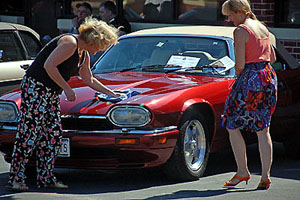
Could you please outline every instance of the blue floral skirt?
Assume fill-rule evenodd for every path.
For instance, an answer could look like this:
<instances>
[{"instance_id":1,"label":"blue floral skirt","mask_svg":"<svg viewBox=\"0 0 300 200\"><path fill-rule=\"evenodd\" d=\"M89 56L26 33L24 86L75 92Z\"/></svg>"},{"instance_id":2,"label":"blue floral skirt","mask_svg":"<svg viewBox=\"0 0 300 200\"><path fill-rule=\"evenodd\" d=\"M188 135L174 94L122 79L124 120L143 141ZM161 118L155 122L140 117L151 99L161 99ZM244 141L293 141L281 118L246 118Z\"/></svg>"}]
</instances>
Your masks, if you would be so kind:
<instances>
[{"instance_id":1,"label":"blue floral skirt","mask_svg":"<svg viewBox=\"0 0 300 200\"><path fill-rule=\"evenodd\" d=\"M260 131L269 126L271 121L271 117L275 109L277 100L277 79L276 74L269 62L260 62L254 63L246 64L243 72L239 74L226 100L222 122L222 125L229 129L236 129L238 128L249 131L254 132Z\"/></svg>"}]
</instances>

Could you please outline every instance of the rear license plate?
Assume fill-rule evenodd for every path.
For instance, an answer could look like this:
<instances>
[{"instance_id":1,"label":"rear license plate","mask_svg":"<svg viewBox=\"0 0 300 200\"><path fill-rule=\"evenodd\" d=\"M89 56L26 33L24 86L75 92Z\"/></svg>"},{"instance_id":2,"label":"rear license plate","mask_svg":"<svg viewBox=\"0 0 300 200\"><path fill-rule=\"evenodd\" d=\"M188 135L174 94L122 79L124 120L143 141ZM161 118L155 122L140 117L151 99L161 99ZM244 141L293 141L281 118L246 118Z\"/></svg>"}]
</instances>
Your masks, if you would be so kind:
<instances>
[{"instance_id":1,"label":"rear license plate","mask_svg":"<svg viewBox=\"0 0 300 200\"><path fill-rule=\"evenodd\" d=\"M68 138L62 138L61 148L60 149L58 155L60 157L70 157L70 139Z\"/></svg>"}]
</instances>

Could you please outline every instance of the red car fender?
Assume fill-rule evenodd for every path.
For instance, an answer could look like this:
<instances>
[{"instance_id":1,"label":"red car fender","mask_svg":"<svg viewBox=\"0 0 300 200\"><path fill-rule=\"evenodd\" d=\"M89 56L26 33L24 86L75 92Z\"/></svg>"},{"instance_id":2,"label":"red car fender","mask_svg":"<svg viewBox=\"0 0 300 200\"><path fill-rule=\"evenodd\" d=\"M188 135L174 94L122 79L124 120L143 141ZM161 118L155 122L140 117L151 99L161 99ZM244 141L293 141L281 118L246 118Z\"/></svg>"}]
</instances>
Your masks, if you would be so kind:
<instances>
[{"instance_id":1,"label":"red car fender","mask_svg":"<svg viewBox=\"0 0 300 200\"><path fill-rule=\"evenodd\" d=\"M181 115L190 107L197 104L205 104L209 106L213 113L214 120L213 122L213 126L209 126L214 128L212 130L211 127L209 131L211 136L210 140L211 142L210 146L212 146L216 132L216 114L215 110L212 104L204 99L200 98L192 98L194 99L190 99L185 102L184 103L182 108L181 111L182 114Z\"/></svg>"}]
</instances>

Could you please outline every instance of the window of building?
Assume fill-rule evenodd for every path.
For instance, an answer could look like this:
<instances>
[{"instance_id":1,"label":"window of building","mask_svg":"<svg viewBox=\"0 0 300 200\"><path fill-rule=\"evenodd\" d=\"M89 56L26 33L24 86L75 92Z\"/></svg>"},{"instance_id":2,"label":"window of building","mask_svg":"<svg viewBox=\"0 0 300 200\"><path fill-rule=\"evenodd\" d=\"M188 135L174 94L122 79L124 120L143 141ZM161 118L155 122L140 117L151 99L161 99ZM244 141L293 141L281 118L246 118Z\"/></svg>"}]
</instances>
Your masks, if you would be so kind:
<instances>
[{"instance_id":1,"label":"window of building","mask_svg":"<svg viewBox=\"0 0 300 200\"><path fill-rule=\"evenodd\" d=\"M221 12L221 7L224 0L181 0L179 4L179 10L178 21L183 23L196 24L223 24L225 18L224 17Z\"/></svg>"},{"instance_id":2,"label":"window of building","mask_svg":"<svg viewBox=\"0 0 300 200\"><path fill-rule=\"evenodd\" d=\"M300 27L300 1L298 0L281 0L275 3L275 26L280 27Z\"/></svg>"},{"instance_id":3,"label":"window of building","mask_svg":"<svg viewBox=\"0 0 300 200\"><path fill-rule=\"evenodd\" d=\"M221 6L224 0L147 0L143 1L137 0L126 0L123 2L125 14L130 21L158 22L176 23L191 24L223 24L224 18L221 12Z\"/></svg>"},{"instance_id":4,"label":"window of building","mask_svg":"<svg viewBox=\"0 0 300 200\"><path fill-rule=\"evenodd\" d=\"M23 15L25 10L24 1L19 1L5 0L1 0L0 3L0 14L7 14L12 15L10 14L19 15Z\"/></svg>"},{"instance_id":5,"label":"window of building","mask_svg":"<svg viewBox=\"0 0 300 200\"><path fill-rule=\"evenodd\" d=\"M94 16L98 16L99 11L99 7L102 2L106 1L108 0L73 0L71 3L71 14L76 15L77 11L77 5L81 3L86 2L90 4L92 8L92 15ZM116 0L109 0L115 3L116 5Z\"/></svg>"},{"instance_id":6,"label":"window of building","mask_svg":"<svg viewBox=\"0 0 300 200\"><path fill-rule=\"evenodd\" d=\"M124 7L125 15L130 21L138 21L153 22L157 22L170 21L174 20L175 14L174 16L175 1L173 0L147 0L143 1L137 0L125 0L123 4Z\"/></svg>"}]
</instances>

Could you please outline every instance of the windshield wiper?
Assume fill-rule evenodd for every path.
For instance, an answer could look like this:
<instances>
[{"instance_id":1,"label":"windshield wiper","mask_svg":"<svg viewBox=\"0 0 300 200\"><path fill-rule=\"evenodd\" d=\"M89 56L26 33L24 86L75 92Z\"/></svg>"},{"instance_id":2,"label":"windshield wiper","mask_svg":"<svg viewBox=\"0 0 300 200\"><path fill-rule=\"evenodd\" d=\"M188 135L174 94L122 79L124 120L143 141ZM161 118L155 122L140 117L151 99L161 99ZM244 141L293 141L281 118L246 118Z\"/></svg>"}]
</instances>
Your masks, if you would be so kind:
<instances>
[{"instance_id":1,"label":"windshield wiper","mask_svg":"<svg viewBox=\"0 0 300 200\"><path fill-rule=\"evenodd\" d=\"M225 68L225 67L218 65L203 65L199 66L192 67L182 68L182 67L175 69L177 68L169 69L165 72L167 73L179 71L184 71L184 72L192 70L199 70L205 68L211 68L215 71L213 72L216 72L219 76L220 74L216 68Z\"/></svg>"},{"instance_id":2,"label":"windshield wiper","mask_svg":"<svg viewBox=\"0 0 300 200\"><path fill-rule=\"evenodd\" d=\"M155 65L143 66L139 65L139 66L128 68L126 68L119 71L121 72L125 72L137 69L142 69L140 70L147 69L154 69L163 68L166 66L164 65Z\"/></svg>"},{"instance_id":3,"label":"windshield wiper","mask_svg":"<svg viewBox=\"0 0 300 200\"><path fill-rule=\"evenodd\" d=\"M120 72L125 72L137 69L140 69L142 67L140 66L136 67L127 68L120 70Z\"/></svg>"}]
</instances>

